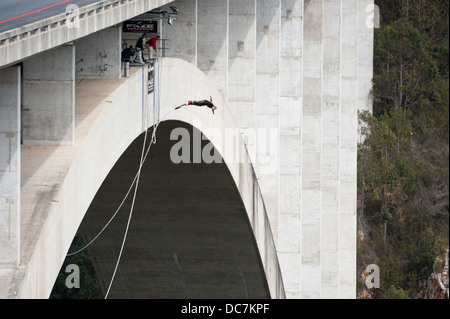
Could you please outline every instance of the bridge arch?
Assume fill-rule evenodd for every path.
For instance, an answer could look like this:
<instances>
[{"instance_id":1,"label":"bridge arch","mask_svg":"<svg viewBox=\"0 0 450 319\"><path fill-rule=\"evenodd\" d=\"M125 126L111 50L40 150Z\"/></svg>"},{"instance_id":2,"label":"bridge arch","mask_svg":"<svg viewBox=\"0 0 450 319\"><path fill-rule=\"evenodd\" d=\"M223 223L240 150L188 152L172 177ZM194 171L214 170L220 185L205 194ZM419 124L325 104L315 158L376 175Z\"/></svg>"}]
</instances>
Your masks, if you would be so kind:
<instances>
[{"instance_id":1,"label":"bridge arch","mask_svg":"<svg viewBox=\"0 0 450 319\"><path fill-rule=\"evenodd\" d=\"M156 298L205 299L215 298L228 299L262 299L271 298L259 252L241 196L225 163L217 155L218 163L195 159L196 155L191 152L189 162L174 163L172 159L174 145L186 142L182 140L174 140L172 132L183 130L189 133L189 146L193 149L194 139L202 134L188 123L170 120L162 122L157 131L157 143L150 145L148 138L145 149L151 148L140 173L137 195L133 202L134 185L129 193L140 161L144 139L143 133L130 145L111 170L93 200L82 222L79 230L86 242L90 242L110 219L116 208L120 209L104 231L88 248L103 292L109 291L108 298ZM119 267L110 290L108 290L120 249L131 209L133 213ZM215 151L209 140L202 138L201 149ZM76 259L70 256L65 261L69 264ZM128 197L121 206L122 198L128 192Z\"/></svg>"},{"instance_id":2,"label":"bridge arch","mask_svg":"<svg viewBox=\"0 0 450 319\"><path fill-rule=\"evenodd\" d=\"M162 121L178 121L191 124L203 131L225 162L242 200L259 252L271 298L285 298L284 289L275 246L258 183L243 138L236 138L232 152L226 152L224 137L228 128L235 130L233 118L220 94L210 83L204 74L190 63L178 59L162 58L155 77L158 85L154 93L156 103L144 103L147 92L146 68L135 70L127 80L83 80L76 84L76 143L69 147L47 147L48 158L39 164L23 165L23 182L21 191L24 215L31 217L22 224L40 220L39 236L23 236L22 251L33 253L22 258L23 266L15 274L13 294L20 298L47 298L77 230L91 202L110 170L126 149L145 129L156 124L156 113ZM208 108L190 107L174 111L174 107L190 99L198 99L213 95L215 104L220 107L214 116ZM23 148L24 158L32 158L35 153L44 151L38 147ZM36 183L42 183L42 174L46 174L46 186L39 190L33 189ZM22 234L26 234L32 228L22 227ZM28 204L33 213L26 213ZM40 194L39 199L31 194Z\"/></svg>"}]
</instances>

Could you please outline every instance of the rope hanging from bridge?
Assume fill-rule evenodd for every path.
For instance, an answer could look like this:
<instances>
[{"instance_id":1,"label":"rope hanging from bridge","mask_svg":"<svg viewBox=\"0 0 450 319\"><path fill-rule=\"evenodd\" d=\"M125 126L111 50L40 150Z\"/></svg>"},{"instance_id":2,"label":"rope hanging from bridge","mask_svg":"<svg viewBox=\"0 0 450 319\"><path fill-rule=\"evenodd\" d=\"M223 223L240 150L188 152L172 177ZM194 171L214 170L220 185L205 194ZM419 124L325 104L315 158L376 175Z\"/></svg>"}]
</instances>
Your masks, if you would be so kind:
<instances>
[{"instance_id":1,"label":"rope hanging from bridge","mask_svg":"<svg viewBox=\"0 0 450 319\"><path fill-rule=\"evenodd\" d=\"M82 248L72 253L68 253L65 257L69 257L77 254L81 252L90 246L104 231L114 219L122 207L129 195L137 179L140 172L141 167L140 167L133 180L127 192L119 206L108 222L105 225L93 239L87 244ZM175 110L172 110L166 114L159 120L160 109L159 102L157 107L158 115L158 121L155 120L153 126L153 131L152 135L151 142L147 150L143 159L142 165L144 164L147 158L152 145L152 144L156 144L157 140L156 136L156 132L159 125L168 115ZM154 116L157 114L154 110ZM147 136L147 130L146 133Z\"/></svg>"},{"instance_id":2,"label":"rope hanging from bridge","mask_svg":"<svg viewBox=\"0 0 450 319\"><path fill-rule=\"evenodd\" d=\"M145 147L147 143L148 133L148 129L145 130L144 140L142 148L139 168L128 190L119 206L110 219L95 237L87 244L82 248L72 253L67 253L66 258L77 254L89 247L106 229L114 219L130 194L133 187L135 185L132 203L123 240L117 262L107 291L105 295L105 299L107 298L115 277L120 261L123 250L126 242L127 236L131 221L135 203L141 171L150 151L152 145L157 143L156 135L158 127L163 119L160 116L160 81L162 70L158 62L154 64L157 65L158 98L156 104L154 98L153 109L153 130L149 146L145 152ZM175 110L172 110L162 117L165 118ZM144 105L144 110L147 110L147 105ZM145 100L144 104L146 104L147 98Z\"/></svg>"},{"instance_id":3,"label":"rope hanging from bridge","mask_svg":"<svg viewBox=\"0 0 450 319\"><path fill-rule=\"evenodd\" d=\"M144 158L145 148L148 132L148 128L145 133L144 141L142 149L139 169L137 175L135 188L132 203L128 220L123 240L116 265L114 270L113 275L111 280L107 291L105 295L105 299L107 298L113 282L118 268L123 250L126 240L131 220L135 202L141 171L144 161L143 162ZM149 146L149 151L153 143L151 142Z\"/></svg>"},{"instance_id":4,"label":"rope hanging from bridge","mask_svg":"<svg viewBox=\"0 0 450 319\"><path fill-rule=\"evenodd\" d=\"M142 167L146 160L152 145L156 143L156 132L160 122L159 118L158 121L153 126L153 131L152 135L151 142L144 156L137 172L127 192L119 206L114 213L110 219L100 231L90 242L80 249L74 252L66 254L66 258L77 254L81 252L90 246L106 229L109 225L114 219L122 207L129 195L134 185L138 179ZM145 146L148 133L148 130L145 130L144 145ZM154 118L155 116L155 110L154 112ZM158 106L159 109L159 103Z\"/></svg>"},{"instance_id":5,"label":"rope hanging from bridge","mask_svg":"<svg viewBox=\"0 0 450 319\"><path fill-rule=\"evenodd\" d=\"M154 64L157 68L158 98L157 103L153 102L153 131L151 141L148 148L144 155L146 141L148 133L148 129L146 129L141 155L141 159L139 169L136 175L136 185L133 197L133 199L127 224L122 244L116 265L107 291L105 295L105 299L107 299L117 271L125 244L131 220L136 197L140 176L142 167L153 144L156 144L157 141L156 136L157 129L161 121L160 115L161 85L161 77L162 69L160 65L160 60L156 60L159 62ZM144 109L147 110L147 105L145 105ZM155 91L153 96L155 102ZM146 102L149 99L145 99Z\"/></svg>"},{"instance_id":6,"label":"rope hanging from bridge","mask_svg":"<svg viewBox=\"0 0 450 319\"><path fill-rule=\"evenodd\" d=\"M159 62L154 64L158 66L157 72L158 84L158 96L157 107L155 107L155 103L153 103L153 113L154 121L152 137L147 152L145 152L145 147L148 133L148 129L146 129L143 146L142 147L141 157L139 169L136 176L136 184L131 207L129 216L125 232L120 251L113 274L108 288L105 295L105 299L107 299L111 288L114 281L115 277L121 258L122 253L126 242L128 232L130 225L135 202L141 172L144 161L150 150L152 145L156 143L156 132L158 127L160 123L160 83L161 69ZM147 110L147 105L145 105L144 109ZM155 121L157 112L157 121ZM145 153L145 159L144 156L144 151ZM144 100L147 101L147 99Z\"/></svg>"}]
</instances>

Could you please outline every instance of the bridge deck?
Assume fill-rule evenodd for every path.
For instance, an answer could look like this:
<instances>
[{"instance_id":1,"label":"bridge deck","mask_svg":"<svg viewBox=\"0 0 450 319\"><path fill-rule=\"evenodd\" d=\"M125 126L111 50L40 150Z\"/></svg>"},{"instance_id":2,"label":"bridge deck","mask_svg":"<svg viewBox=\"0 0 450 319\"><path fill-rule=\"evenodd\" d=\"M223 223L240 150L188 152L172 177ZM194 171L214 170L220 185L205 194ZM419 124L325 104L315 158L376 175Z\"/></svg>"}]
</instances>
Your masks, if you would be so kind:
<instances>
[{"instance_id":1,"label":"bridge deck","mask_svg":"<svg viewBox=\"0 0 450 319\"><path fill-rule=\"evenodd\" d=\"M81 7L101 1L97 0L42 0L38 1L32 0L21 0L19 5L15 2L0 2L0 33L6 31L21 27L25 25L39 21L66 12L66 7L69 5L75 5L81 8Z\"/></svg>"}]
</instances>

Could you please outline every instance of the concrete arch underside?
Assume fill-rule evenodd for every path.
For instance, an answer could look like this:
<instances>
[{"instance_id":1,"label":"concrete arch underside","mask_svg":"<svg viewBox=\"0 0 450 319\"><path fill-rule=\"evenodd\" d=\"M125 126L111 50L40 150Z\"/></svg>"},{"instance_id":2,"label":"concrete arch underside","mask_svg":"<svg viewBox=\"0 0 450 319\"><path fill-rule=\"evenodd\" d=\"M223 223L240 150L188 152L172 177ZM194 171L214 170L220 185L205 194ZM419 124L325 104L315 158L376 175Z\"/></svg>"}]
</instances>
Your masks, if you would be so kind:
<instances>
[{"instance_id":1,"label":"concrete arch underside","mask_svg":"<svg viewBox=\"0 0 450 319\"><path fill-rule=\"evenodd\" d=\"M171 131L183 129L190 133L190 149L193 150L193 137L202 134L190 125L179 121L165 121L159 126L157 132L157 143L153 144L141 171L136 197L133 205L134 186L124 204L120 205L135 177L140 160L144 139L144 133L134 141L117 162L98 191L80 227L80 231L86 243L90 242L107 223L117 208L121 207L115 218L98 238L88 247L103 293L108 290L119 253L130 212L133 206L133 212L125 246L108 298L193 299L209 299L213 298L230 299L262 299L270 297L261 261L244 205L229 170L224 163L194 163L194 156L191 151L191 160L186 163L174 163L171 159L171 149L179 142L171 139ZM208 146L209 140L202 140L202 149ZM150 144L147 138L146 150ZM68 257L69 264L72 257Z\"/></svg>"},{"instance_id":2,"label":"concrete arch underside","mask_svg":"<svg viewBox=\"0 0 450 319\"><path fill-rule=\"evenodd\" d=\"M156 121L155 114L159 112L161 121L174 121L186 123L199 129L212 143L224 161L238 193L257 248L268 291L262 293L273 298L284 298L285 294L276 250L261 191L244 142L240 136L233 141L233 152L227 152L223 137L227 128L236 130L234 120L222 96L201 71L191 64L178 59L165 58L156 66L155 93L147 96L147 68L135 68L128 79L105 79L79 80L76 84L76 139L72 146L55 147L23 146L22 151L21 224L21 267L12 271L6 295L16 298L48 298L71 243L96 193L115 164L131 143ZM183 108L174 112L174 107L191 99L205 98L212 95L216 104L221 106L214 116L207 107ZM174 257L177 252L170 252L171 261L175 261ZM221 197L211 197L212 203Z\"/></svg>"}]
</instances>

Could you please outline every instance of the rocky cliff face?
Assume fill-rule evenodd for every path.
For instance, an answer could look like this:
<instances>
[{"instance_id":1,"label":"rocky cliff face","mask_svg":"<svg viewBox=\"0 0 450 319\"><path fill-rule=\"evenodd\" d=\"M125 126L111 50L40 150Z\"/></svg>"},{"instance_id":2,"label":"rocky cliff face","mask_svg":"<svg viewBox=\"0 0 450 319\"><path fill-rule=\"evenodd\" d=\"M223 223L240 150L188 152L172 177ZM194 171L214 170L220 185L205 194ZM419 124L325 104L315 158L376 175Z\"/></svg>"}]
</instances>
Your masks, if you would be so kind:
<instances>
[{"instance_id":1,"label":"rocky cliff face","mask_svg":"<svg viewBox=\"0 0 450 319\"><path fill-rule=\"evenodd\" d=\"M448 255L450 250L447 248L445 256L445 266L440 270L433 272L427 280L422 284L420 292L417 297L424 299L449 299L449 277L448 273L449 263ZM436 261L435 265L442 265L443 263L442 258L438 257Z\"/></svg>"}]
</instances>

